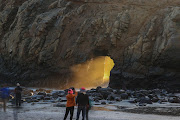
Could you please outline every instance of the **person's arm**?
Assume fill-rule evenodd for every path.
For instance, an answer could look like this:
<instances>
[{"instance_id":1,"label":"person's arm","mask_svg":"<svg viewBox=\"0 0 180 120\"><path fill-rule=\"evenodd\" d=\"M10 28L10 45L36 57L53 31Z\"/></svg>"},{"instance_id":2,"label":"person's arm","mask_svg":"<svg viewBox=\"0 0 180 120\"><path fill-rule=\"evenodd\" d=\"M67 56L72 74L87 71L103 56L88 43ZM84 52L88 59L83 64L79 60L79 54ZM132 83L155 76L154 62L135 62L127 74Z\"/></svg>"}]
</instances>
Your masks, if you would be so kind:
<instances>
[{"instance_id":1,"label":"person's arm","mask_svg":"<svg viewBox=\"0 0 180 120\"><path fill-rule=\"evenodd\" d=\"M66 99L68 99L68 95L66 95Z\"/></svg>"},{"instance_id":2,"label":"person's arm","mask_svg":"<svg viewBox=\"0 0 180 120\"><path fill-rule=\"evenodd\" d=\"M89 96L87 96L88 101L88 105L90 105L89 100Z\"/></svg>"},{"instance_id":3,"label":"person's arm","mask_svg":"<svg viewBox=\"0 0 180 120\"><path fill-rule=\"evenodd\" d=\"M75 91L75 96L78 96L78 92Z\"/></svg>"},{"instance_id":4,"label":"person's arm","mask_svg":"<svg viewBox=\"0 0 180 120\"><path fill-rule=\"evenodd\" d=\"M16 87L14 90L14 93L16 93L17 89L16 91Z\"/></svg>"},{"instance_id":5,"label":"person's arm","mask_svg":"<svg viewBox=\"0 0 180 120\"><path fill-rule=\"evenodd\" d=\"M77 106L79 102L79 96L77 96L76 103Z\"/></svg>"},{"instance_id":6,"label":"person's arm","mask_svg":"<svg viewBox=\"0 0 180 120\"><path fill-rule=\"evenodd\" d=\"M89 108L89 98L87 94L86 96L86 106L88 110Z\"/></svg>"}]
</instances>

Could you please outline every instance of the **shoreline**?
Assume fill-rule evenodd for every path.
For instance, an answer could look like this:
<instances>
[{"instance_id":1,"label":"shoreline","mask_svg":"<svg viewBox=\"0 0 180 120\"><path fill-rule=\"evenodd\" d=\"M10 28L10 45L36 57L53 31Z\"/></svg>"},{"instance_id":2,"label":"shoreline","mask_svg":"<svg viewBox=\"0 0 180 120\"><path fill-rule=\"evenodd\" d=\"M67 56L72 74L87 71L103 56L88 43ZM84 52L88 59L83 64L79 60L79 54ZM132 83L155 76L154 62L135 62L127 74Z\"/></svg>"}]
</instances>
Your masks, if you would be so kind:
<instances>
[{"instance_id":1,"label":"shoreline","mask_svg":"<svg viewBox=\"0 0 180 120\"><path fill-rule=\"evenodd\" d=\"M26 103L28 104L23 104L22 107L18 108L17 108L13 106L8 106L7 112L2 112L1 113L2 109L0 111L0 115L2 120L6 119L9 120L46 120L62 120L64 116L65 112L65 107L54 107L54 105L55 103L44 104L38 103ZM116 106L115 107L113 103L113 106L110 106L106 105L106 106L101 105L97 105L93 106L96 107L100 106L106 109L97 109L93 108L93 109L89 111L89 119L92 120L141 120L171 120L179 120L179 116L164 115L160 115L139 113L133 113L121 111L118 110ZM77 107L75 107L74 115L73 120L75 120L76 117ZM68 118L69 120L69 115Z\"/></svg>"}]
</instances>

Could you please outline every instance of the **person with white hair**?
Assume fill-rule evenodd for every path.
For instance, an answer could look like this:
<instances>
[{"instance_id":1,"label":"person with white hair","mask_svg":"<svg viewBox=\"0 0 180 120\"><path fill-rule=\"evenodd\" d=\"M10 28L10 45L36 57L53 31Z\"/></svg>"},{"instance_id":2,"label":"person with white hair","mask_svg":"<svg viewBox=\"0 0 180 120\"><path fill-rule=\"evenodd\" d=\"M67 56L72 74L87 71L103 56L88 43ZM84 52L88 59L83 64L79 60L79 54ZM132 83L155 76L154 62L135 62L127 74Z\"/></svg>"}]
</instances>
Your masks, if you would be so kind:
<instances>
[{"instance_id":1,"label":"person with white hair","mask_svg":"<svg viewBox=\"0 0 180 120\"><path fill-rule=\"evenodd\" d=\"M17 83L17 87L15 89L15 94L16 102L16 106L21 106L21 96L22 88L21 88L19 83Z\"/></svg>"}]
</instances>

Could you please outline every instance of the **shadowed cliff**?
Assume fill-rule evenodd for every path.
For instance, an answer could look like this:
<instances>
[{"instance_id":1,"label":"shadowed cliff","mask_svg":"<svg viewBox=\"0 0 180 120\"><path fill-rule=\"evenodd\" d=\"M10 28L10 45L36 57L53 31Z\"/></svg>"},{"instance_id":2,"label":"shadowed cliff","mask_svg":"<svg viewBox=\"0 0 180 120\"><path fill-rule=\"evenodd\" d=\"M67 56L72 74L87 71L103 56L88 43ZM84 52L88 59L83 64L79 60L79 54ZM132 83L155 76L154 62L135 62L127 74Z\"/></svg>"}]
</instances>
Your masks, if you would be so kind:
<instances>
[{"instance_id":1,"label":"shadowed cliff","mask_svg":"<svg viewBox=\"0 0 180 120\"><path fill-rule=\"evenodd\" d=\"M114 88L122 88L123 86L129 88L152 88L156 87L163 88L169 88L180 89L179 70L180 62L180 41L180 0L104 0L0 0L0 75L1 81L8 81L12 83L18 81L22 82L24 85L51 87L58 87L63 85L72 79L73 74L70 68L75 65L83 63L93 58L100 56L109 56L114 60L115 64L111 74L110 86Z\"/></svg>"}]
</instances>

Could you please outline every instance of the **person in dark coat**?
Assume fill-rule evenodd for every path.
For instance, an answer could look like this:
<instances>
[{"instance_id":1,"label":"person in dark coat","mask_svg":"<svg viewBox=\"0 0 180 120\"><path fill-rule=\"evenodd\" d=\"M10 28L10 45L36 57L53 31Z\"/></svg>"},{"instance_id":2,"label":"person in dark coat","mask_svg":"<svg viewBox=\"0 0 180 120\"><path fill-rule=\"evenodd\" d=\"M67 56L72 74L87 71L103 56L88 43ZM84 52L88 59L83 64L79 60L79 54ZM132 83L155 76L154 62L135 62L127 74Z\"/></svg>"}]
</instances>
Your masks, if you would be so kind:
<instances>
[{"instance_id":1,"label":"person in dark coat","mask_svg":"<svg viewBox=\"0 0 180 120\"><path fill-rule=\"evenodd\" d=\"M6 84L5 85L4 83L3 88L0 89L2 101L3 101L3 107L5 113L6 111L6 104L9 98L10 91Z\"/></svg>"},{"instance_id":2,"label":"person in dark coat","mask_svg":"<svg viewBox=\"0 0 180 120\"><path fill-rule=\"evenodd\" d=\"M16 106L21 106L21 96L22 88L21 88L19 83L17 83L17 87L15 88L15 92L16 102Z\"/></svg>"},{"instance_id":3,"label":"person in dark coat","mask_svg":"<svg viewBox=\"0 0 180 120\"><path fill-rule=\"evenodd\" d=\"M76 120L79 120L79 117L82 110L82 120L85 120L86 112L86 108L89 104L89 98L87 94L86 93L85 88L81 88L80 91L80 92L77 97L76 102L76 103L78 106L77 112L77 116Z\"/></svg>"}]
</instances>

